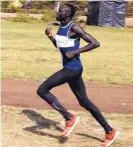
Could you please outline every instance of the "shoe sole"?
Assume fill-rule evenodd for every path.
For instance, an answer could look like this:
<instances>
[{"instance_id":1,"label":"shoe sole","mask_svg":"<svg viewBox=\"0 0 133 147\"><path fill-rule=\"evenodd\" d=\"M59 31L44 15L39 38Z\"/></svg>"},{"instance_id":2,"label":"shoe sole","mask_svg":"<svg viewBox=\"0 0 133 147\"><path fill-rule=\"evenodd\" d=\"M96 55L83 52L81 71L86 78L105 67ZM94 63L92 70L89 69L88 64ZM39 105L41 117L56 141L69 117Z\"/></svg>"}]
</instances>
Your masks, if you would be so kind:
<instances>
[{"instance_id":1,"label":"shoe sole","mask_svg":"<svg viewBox=\"0 0 133 147\"><path fill-rule=\"evenodd\" d=\"M106 147L108 147L113 143L120 133L119 131L116 131L115 135L112 141L108 143L110 144L106 145Z\"/></svg>"},{"instance_id":2,"label":"shoe sole","mask_svg":"<svg viewBox=\"0 0 133 147\"><path fill-rule=\"evenodd\" d=\"M64 137L70 136L68 135L71 133L78 123L80 119L80 117L77 117L74 124L71 128L69 132L65 135L61 136Z\"/></svg>"}]
</instances>

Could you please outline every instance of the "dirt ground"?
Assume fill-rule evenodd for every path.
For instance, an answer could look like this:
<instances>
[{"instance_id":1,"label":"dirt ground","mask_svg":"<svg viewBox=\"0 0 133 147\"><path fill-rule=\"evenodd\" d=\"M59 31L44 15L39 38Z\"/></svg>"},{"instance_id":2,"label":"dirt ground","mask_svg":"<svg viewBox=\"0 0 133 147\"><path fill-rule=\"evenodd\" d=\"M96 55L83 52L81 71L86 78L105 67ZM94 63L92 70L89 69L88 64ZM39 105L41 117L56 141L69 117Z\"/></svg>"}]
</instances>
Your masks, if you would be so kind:
<instances>
[{"instance_id":1,"label":"dirt ground","mask_svg":"<svg viewBox=\"0 0 133 147\"><path fill-rule=\"evenodd\" d=\"M133 84L125 85L111 85L96 83L88 83L90 84L86 84L86 88L88 96L100 109L102 112L111 113L125 113L123 114L129 113L133 114ZM50 109L51 107L43 100L36 94L36 91L41 82L36 81L18 80L2 80L1 83L2 95L1 93L2 101L2 105L8 105L26 107L33 108ZM67 84L64 84L64 85L53 88L51 91L58 99L63 105L64 107L75 110L84 110L84 109L80 107L76 98L72 92Z\"/></svg>"}]
</instances>

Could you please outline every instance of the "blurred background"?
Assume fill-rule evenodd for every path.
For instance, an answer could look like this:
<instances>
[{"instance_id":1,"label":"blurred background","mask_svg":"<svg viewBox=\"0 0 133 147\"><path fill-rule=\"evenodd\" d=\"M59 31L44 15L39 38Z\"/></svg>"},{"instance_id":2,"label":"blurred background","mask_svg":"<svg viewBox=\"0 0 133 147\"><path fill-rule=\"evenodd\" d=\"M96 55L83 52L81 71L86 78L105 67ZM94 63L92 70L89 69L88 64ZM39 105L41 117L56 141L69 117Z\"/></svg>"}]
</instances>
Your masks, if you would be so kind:
<instances>
[{"instance_id":1,"label":"blurred background","mask_svg":"<svg viewBox=\"0 0 133 147\"><path fill-rule=\"evenodd\" d=\"M85 23L89 25L119 27L132 27L133 25L133 20L130 18L133 18L133 1L126 1L122 0L118 1L119 0L113 1L96 1L92 0L86 1L79 0L73 1L56 1L58 0L52 1L45 1L25 0L14 0L10 1L1 1L1 17L3 18L12 17L12 18L17 15L17 18L11 20L16 21L24 21L26 22L36 18L36 20L39 19L45 21L53 21L53 20L55 13L55 6L56 8L58 2L60 2L60 4L69 3L73 4L76 8L77 12L75 16L75 20L80 23ZM37 15L32 15L33 14L39 14ZM10 14L13 13L12 15ZM29 14L31 15L27 15L28 14Z\"/></svg>"}]
</instances>

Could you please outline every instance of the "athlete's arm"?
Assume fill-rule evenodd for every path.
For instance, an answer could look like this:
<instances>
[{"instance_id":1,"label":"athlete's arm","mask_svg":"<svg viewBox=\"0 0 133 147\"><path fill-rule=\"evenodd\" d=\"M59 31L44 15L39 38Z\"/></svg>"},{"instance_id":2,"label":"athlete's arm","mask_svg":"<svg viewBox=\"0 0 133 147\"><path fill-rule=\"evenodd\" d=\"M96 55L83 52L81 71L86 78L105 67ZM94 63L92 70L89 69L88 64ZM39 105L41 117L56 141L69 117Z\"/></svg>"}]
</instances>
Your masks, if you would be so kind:
<instances>
[{"instance_id":1,"label":"athlete's arm","mask_svg":"<svg viewBox=\"0 0 133 147\"><path fill-rule=\"evenodd\" d=\"M45 31L45 33L49 38L56 48L57 48L56 43L56 41L52 35L52 31L51 28L47 27Z\"/></svg>"},{"instance_id":2,"label":"athlete's arm","mask_svg":"<svg viewBox=\"0 0 133 147\"><path fill-rule=\"evenodd\" d=\"M73 25L73 27L72 25L71 30L75 35L76 36L83 39L84 40L89 43L90 44L88 44L85 46L74 51L73 51L66 53L66 55L68 58L72 58L75 54L85 52L90 51L100 46L99 42L94 38L90 35L84 31L84 29L77 24Z\"/></svg>"}]
</instances>

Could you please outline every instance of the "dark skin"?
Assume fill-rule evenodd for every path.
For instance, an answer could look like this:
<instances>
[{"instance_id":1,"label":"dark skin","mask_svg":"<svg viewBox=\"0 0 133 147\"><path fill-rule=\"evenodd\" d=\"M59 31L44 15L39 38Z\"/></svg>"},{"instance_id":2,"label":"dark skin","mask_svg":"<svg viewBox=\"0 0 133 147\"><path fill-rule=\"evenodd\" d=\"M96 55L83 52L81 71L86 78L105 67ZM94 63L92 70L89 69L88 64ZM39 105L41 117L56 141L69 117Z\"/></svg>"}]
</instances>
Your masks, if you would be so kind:
<instances>
[{"instance_id":1,"label":"dark skin","mask_svg":"<svg viewBox=\"0 0 133 147\"><path fill-rule=\"evenodd\" d=\"M85 46L74 51L70 51L66 53L67 58L71 58L75 56L78 52L79 53L90 51L100 46L99 42L89 34L87 32L86 33L82 27L75 23L75 24L72 25L69 31L68 37L73 39L77 38L81 38L87 42L88 44ZM62 26L66 26L72 19L71 15L71 11L69 7L66 5L62 6L59 10L59 11L56 16L56 20L60 22ZM47 29L46 27L45 33L53 43L55 46L56 48L56 41L53 37L52 35L52 31L50 27L48 27Z\"/></svg>"}]
</instances>

